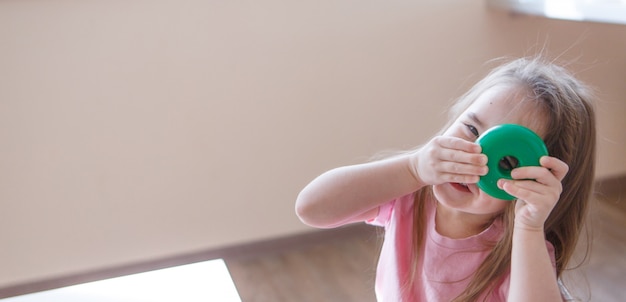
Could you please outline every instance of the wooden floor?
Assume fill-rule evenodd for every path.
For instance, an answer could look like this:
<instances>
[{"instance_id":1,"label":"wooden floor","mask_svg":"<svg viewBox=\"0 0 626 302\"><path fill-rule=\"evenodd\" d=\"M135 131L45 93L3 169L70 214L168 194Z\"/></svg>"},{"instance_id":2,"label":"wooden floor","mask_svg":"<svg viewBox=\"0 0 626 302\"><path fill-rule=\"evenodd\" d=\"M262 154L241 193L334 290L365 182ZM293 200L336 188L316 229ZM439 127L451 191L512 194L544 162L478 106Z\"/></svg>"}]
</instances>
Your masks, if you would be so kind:
<instances>
[{"instance_id":1,"label":"wooden floor","mask_svg":"<svg viewBox=\"0 0 626 302\"><path fill-rule=\"evenodd\" d=\"M568 273L565 280L569 282L571 290L583 301L626 301L626 200L623 196L604 197L600 196L598 201L594 203L591 213L591 250L588 261L578 269ZM583 255L583 249L579 247L576 254Z\"/></svg>"},{"instance_id":2,"label":"wooden floor","mask_svg":"<svg viewBox=\"0 0 626 302\"><path fill-rule=\"evenodd\" d=\"M364 302L376 300L373 291L376 263L381 241L382 232L376 227L362 226L355 232L315 243L304 242L298 246L243 259L225 260L229 269L243 302L340 301L344 302L355 301ZM594 203L591 213L592 239L592 251L587 262L578 269L567 272L564 277L567 286L574 296L583 301L597 301L601 302L626 301L626 232L626 201L618 197L600 197L598 202ZM580 259L584 253L584 249L579 248L576 253Z\"/></svg>"},{"instance_id":3,"label":"wooden floor","mask_svg":"<svg viewBox=\"0 0 626 302\"><path fill-rule=\"evenodd\" d=\"M358 301L363 302L376 301L374 294L374 281L376 265L382 233L378 232L375 227L365 226L357 229L348 236L344 234L331 238L327 242L315 243L303 242L303 247L292 248L282 252L270 253L262 256L236 260L225 260L243 302L253 301L261 302L298 301L304 302L331 301Z\"/></svg>"}]
</instances>

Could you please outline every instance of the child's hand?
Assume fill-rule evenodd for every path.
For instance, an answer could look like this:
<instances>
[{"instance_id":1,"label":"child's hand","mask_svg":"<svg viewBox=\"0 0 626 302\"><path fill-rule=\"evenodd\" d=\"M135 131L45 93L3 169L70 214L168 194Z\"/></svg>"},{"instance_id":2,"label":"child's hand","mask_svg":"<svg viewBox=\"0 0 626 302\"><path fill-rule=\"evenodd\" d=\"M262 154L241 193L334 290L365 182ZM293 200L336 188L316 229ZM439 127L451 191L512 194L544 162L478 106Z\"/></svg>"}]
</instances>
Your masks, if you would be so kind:
<instances>
[{"instance_id":1,"label":"child's hand","mask_svg":"<svg viewBox=\"0 0 626 302\"><path fill-rule=\"evenodd\" d=\"M559 199L562 191L562 186L561 182L567 173L569 169L568 165L555 157L543 156L540 160L541 167L523 167L512 170L511 176L515 180L508 180L502 179L498 182L498 186L505 191L518 199L515 212L515 228L519 227L532 230L543 230L544 224L547 218Z\"/></svg>"},{"instance_id":2,"label":"child's hand","mask_svg":"<svg viewBox=\"0 0 626 302\"><path fill-rule=\"evenodd\" d=\"M486 155L480 153L482 148L477 144L457 137L449 136L436 136L411 156L411 171L415 177L425 185L434 185L448 182L467 183L474 183L478 182L481 175L487 174L488 170L486 165L487 161Z\"/></svg>"}]
</instances>

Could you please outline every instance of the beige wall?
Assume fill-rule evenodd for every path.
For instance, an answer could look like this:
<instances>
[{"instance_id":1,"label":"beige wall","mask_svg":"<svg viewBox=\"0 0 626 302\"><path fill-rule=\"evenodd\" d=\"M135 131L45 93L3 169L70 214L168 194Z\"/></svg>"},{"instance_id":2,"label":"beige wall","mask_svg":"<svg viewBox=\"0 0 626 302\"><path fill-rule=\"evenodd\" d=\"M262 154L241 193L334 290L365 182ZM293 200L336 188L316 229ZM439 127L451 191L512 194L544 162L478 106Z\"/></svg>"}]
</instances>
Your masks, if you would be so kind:
<instances>
[{"instance_id":1,"label":"beige wall","mask_svg":"<svg viewBox=\"0 0 626 302\"><path fill-rule=\"evenodd\" d=\"M293 214L293 202L300 189L312 178L330 167L363 161L378 150L410 147L422 142L443 124L445 106L486 72L483 63L494 57L532 54L543 47L550 56L560 55L565 60L577 59L570 67L599 91L600 160L597 174L602 178L626 173L626 101L626 26L546 20L488 11L481 1L294 1L278 0L256 1L134 1L6 0L0 2L0 270L0 287L56 276L308 231Z\"/></svg>"}]
</instances>

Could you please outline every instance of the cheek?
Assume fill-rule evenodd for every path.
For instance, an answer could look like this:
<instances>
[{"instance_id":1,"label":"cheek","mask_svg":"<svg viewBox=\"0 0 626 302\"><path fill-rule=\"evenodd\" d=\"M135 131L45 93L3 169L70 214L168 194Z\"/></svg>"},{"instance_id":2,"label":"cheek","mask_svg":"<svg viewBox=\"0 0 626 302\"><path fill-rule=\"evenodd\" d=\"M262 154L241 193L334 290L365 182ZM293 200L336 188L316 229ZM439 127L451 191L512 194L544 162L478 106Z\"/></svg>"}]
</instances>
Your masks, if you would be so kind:
<instances>
[{"instance_id":1,"label":"cheek","mask_svg":"<svg viewBox=\"0 0 626 302\"><path fill-rule=\"evenodd\" d=\"M438 200L442 200L442 196L443 197L440 189L441 187L441 185L434 185L432 188L434 197Z\"/></svg>"},{"instance_id":2,"label":"cheek","mask_svg":"<svg viewBox=\"0 0 626 302\"><path fill-rule=\"evenodd\" d=\"M461 129L457 126L451 126L441 135L446 136L452 136L456 137L463 138L463 134L462 129Z\"/></svg>"}]
</instances>

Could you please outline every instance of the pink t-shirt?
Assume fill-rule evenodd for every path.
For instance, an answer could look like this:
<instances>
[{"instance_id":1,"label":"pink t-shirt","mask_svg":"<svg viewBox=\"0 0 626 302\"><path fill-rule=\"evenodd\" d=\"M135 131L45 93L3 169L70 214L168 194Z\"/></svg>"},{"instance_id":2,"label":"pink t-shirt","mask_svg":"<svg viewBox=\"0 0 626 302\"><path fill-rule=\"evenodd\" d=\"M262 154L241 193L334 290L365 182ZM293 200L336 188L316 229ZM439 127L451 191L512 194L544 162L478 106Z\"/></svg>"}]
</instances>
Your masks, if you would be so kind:
<instances>
[{"instance_id":1,"label":"pink t-shirt","mask_svg":"<svg viewBox=\"0 0 626 302\"><path fill-rule=\"evenodd\" d=\"M385 235L377 269L376 282L376 295L379 302L442 301L450 301L459 295L468 285L474 272L483 261L491 250L484 242L494 242L500 239L503 234L502 224L498 220L481 233L467 238L459 239L453 239L440 235L435 228L435 217L436 205L435 201L428 201L425 207L426 215L426 233L423 250L419 252L416 274L412 288L412 293L403 286L408 282L411 271L412 257L414 193L396 199L380 207L378 216L367 223L385 227ZM506 301L509 285L509 278L508 273L498 284L488 301ZM554 266L554 247L546 241Z\"/></svg>"}]
</instances>

